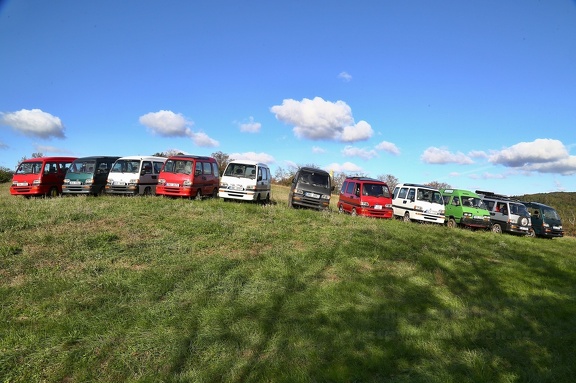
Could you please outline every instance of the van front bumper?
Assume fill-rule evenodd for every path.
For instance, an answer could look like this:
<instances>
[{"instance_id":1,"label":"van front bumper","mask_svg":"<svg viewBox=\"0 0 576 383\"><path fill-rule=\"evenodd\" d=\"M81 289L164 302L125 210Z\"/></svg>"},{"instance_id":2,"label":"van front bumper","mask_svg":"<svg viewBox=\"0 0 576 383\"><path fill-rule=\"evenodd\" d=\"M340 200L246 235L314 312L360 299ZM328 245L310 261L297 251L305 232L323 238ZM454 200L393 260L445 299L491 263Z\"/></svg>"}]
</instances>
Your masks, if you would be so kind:
<instances>
[{"instance_id":1,"label":"van front bumper","mask_svg":"<svg viewBox=\"0 0 576 383\"><path fill-rule=\"evenodd\" d=\"M231 190L224 188L220 188L218 193L220 198L227 199L237 199L241 200L254 201L257 197L258 193L254 191L247 191Z\"/></svg>"},{"instance_id":2,"label":"van front bumper","mask_svg":"<svg viewBox=\"0 0 576 383\"><path fill-rule=\"evenodd\" d=\"M487 229L490 227L490 220L477 219L471 218L462 218L459 223L463 226L474 228Z\"/></svg>"},{"instance_id":3,"label":"van front bumper","mask_svg":"<svg viewBox=\"0 0 576 383\"><path fill-rule=\"evenodd\" d=\"M139 189L138 185L106 185L105 190L106 194L111 194L132 195L137 195Z\"/></svg>"},{"instance_id":4,"label":"van front bumper","mask_svg":"<svg viewBox=\"0 0 576 383\"><path fill-rule=\"evenodd\" d=\"M393 217L393 209L389 208L378 209L370 208L359 208L357 211L358 215L375 218L382 218L389 219Z\"/></svg>"}]
</instances>

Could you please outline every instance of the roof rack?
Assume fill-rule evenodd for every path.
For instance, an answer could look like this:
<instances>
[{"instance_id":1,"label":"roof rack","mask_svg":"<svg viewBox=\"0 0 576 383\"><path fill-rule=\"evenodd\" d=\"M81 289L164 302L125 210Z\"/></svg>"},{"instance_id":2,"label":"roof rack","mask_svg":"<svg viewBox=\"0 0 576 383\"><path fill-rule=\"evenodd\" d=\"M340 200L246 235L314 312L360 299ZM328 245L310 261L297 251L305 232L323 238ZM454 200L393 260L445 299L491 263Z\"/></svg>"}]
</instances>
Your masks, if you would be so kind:
<instances>
[{"instance_id":1,"label":"roof rack","mask_svg":"<svg viewBox=\"0 0 576 383\"><path fill-rule=\"evenodd\" d=\"M408 186L421 187L430 189L435 190L439 190L435 188L436 187L420 184L408 183L404 183L403 186Z\"/></svg>"},{"instance_id":2,"label":"roof rack","mask_svg":"<svg viewBox=\"0 0 576 383\"><path fill-rule=\"evenodd\" d=\"M385 183L385 181L380 180L368 177L358 176L349 176L351 177L346 177L349 179L362 181L366 181L381 182Z\"/></svg>"},{"instance_id":3,"label":"roof rack","mask_svg":"<svg viewBox=\"0 0 576 383\"><path fill-rule=\"evenodd\" d=\"M521 202L519 199L504 195L498 194L488 191L476 190L475 192L480 195L484 197L492 198L493 199L509 201L514 202Z\"/></svg>"}]
</instances>

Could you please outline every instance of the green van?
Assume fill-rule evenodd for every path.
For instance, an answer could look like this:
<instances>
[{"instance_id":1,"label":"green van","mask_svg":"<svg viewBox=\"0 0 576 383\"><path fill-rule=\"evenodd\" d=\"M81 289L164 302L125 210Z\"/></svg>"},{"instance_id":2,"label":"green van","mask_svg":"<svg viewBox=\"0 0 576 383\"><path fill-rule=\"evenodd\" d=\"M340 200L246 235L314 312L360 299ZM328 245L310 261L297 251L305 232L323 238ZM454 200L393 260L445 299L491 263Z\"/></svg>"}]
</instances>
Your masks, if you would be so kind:
<instances>
[{"instance_id":1,"label":"green van","mask_svg":"<svg viewBox=\"0 0 576 383\"><path fill-rule=\"evenodd\" d=\"M63 195L78 195L82 194L87 195L101 195L104 191L109 172L113 164L119 157L117 156L91 156L76 159L67 170L62 189Z\"/></svg>"},{"instance_id":2,"label":"green van","mask_svg":"<svg viewBox=\"0 0 576 383\"><path fill-rule=\"evenodd\" d=\"M440 191L443 197L445 206L445 219L448 227L456 227L458 226L470 228L487 229L490 227L490 213L479 195L471 191L459 189L441 189Z\"/></svg>"}]
</instances>

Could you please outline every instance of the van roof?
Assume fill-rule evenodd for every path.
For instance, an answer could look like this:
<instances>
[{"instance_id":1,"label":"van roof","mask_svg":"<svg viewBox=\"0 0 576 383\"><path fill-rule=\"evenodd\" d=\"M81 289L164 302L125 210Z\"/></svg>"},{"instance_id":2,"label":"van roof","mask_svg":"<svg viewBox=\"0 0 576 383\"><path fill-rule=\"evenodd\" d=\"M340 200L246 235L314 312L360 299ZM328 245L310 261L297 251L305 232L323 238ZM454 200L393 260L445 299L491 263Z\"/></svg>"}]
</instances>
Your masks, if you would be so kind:
<instances>
[{"instance_id":1,"label":"van roof","mask_svg":"<svg viewBox=\"0 0 576 383\"><path fill-rule=\"evenodd\" d=\"M20 162L22 163L26 162L51 161L73 161L77 159L77 157L61 157L57 156L59 157L40 157L30 158L23 161Z\"/></svg>"},{"instance_id":2,"label":"van roof","mask_svg":"<svg viewBox=\"0 0 576 383\"><path fill-rule=\"evenodd\" d=\"M268 165L264 163L252 160L233 160L228 163L230 164L240 164L257 165L261 167L268 167Z\"/></svg>"},{"instance_id":3,"label":"van roof","mask_svg":"<svg viewBox=\"0 0 576 383\"><path fill-rule=\"evenodd\" d=\"M462 189L457 189L450 188L446 189L440 189L441 194L457 195L461 196L480 197L478 194L468 190Z\"/></svg>"},{"instance_id":4,"label":"van roof","mask_svg":"<svg viewBox=\"0 0 576 383\"><path fill-rule=\"evenodd\" d=\"M399 184L396 186L401 187L406 186L426 188L432 190L439 190L435 188L434 187L421 184L407 183L402 183L404 184Z\"/></svg>"},{"instance_id":5,"label":"van roof","mask_svg":"<svg viewBox=\"0 0 576 383\"><path fill-rule=\"evenodd\" d=\"M79 162L81 161L85 161L95 159L93 160L104 159L110 159L115 160L120 158L120 156L89 156L85 157L80 157L74 160Z\"/></svg>"},{"instance_id":6,"label":"van roof","mask_svg":"<svg viewBox=\"0 0 576 383\"><path fill-rule=\"evenodd\" d=\"M160 161L164 162L168 159L164 157L150 156L125 156L123 157L118 158L118 160L136 160L134 159L143 160Z\"/></svg>"},{"instance_id":7,"label":"van roof","mask_svg":"<svg viewBox=\"0 0 576 383\"><path fill-rule=\"evenodd\" d=\"M308 167L304 166L305 167L300 167L299 171L300 170L304 170L305 171L312 172L321 173L329 175L329 174L327 171L320 169L312 167Z\"/></svg>"},{"instance_id":8,"label":"van roof","mask_svg":"<svg viewBox=\"0 0 576 383\"><path fill-rule=\"evenodd\" d=\"M354 176L350 176L352 177L347 177L346 180L353 180L369 182L373 182L385 184L387 183L381 180L375 179L368 177Z\"/></svg>"},{"instance_id":9,"label":"van roof","mask_svg":"<svg viewBox=\"0 0 576 383\"><path fill-rule=\"evenodd\" d=\"M167 158L170 159L196 159L209 160L213 160L213 158L211 157L206 156L188 155L174 155Z\"/></svg>"}]
</instances>

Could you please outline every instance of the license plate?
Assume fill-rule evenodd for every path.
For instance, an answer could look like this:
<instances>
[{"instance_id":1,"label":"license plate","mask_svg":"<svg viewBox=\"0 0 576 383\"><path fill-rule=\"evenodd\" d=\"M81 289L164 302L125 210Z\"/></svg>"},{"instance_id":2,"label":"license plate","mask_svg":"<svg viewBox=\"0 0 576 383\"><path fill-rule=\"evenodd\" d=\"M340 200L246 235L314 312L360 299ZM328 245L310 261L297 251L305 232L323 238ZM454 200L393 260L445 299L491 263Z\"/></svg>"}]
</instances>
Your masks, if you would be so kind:
<instances>
[{"instance_id":1,"label":"license plate","mask_svg":"<svg viewBox=\"0 0 576 383\"><path fill-rule=\"evenodd\" d=\"M553 229L556 230L561 230L561 228L557 226L553 226Z\"/></svg>"},{"instance_id":2,"label":"license plate","mask_svg":"<svg viewBox=\"0 0 576 383\"><path fill-rule=\"evenodd\" d=\"M166 186L169 187L177 187L180 185L177 183L167 183Z\"/></svg>"},{"instance_id":3,"label":"license plate","mask_svg":"<svg viewBox=\"0 0 576 383\"><path fill-rule=\"evenodd\" d=\"M376 205L375 204L374 209L379 210L383 209L382 208L382 205Z\"/></svg>"},{"instance_id":4,"label":"license plate","mask_svg":"<svg viewBox=\"0 0 576 383\"><path fill-rule=\"evenodd\" d=\"M20 182L22 183L17 183L17 186L28 186L28 183L26 182Z\"/></svg>"},{"instance_id":5,"label":"license plate","mask_svg":"<svg viewBox=\"0 0 576 383\"><path fill-rule=\"evenodd\" d=\"M231 186L230 188L231 190L242 191L243 189L243 187L239 186Z\"/></svg>"},{"instance_id":6,"label":"license plate","mask_svg":"<svg viewBox=\"0 0 576 383\"><path fill-rule=\"evenodd\" d=\"M320 195L315 193L308 192L304 194L306 195L305 196L318 199L319 197L320 199Z\"/></svg>"},{"instance_id":7,"label":"license plate","mask_svg":"<svg viewBox=\"0 0 576 383\"><path fill-rule=\"evenodd\" d=\"M68 184L73 185L79 185L82 183L79 181L70 181L70 183Z\"/></svg>"},{"instance_id":8,"label":"license plate","mask_svg":"<svg viewBox=\"0 0 576 383\"><path fill-rule=\"evenodd\" d=\"M529 229L526 227L520 227L520 231L521 230L527 231Z\"/></svg>"},{"instance_id":9,"label":"license plate","mask_svg":"<svg viewBox=\"0 0 576 383\"><path fill-rule=\"evenodd\" d=\"M121 186L125 186L126 184L125 182L121 182L115 181L114 184L115 185Z\"/></svg>"}]
</instances>

